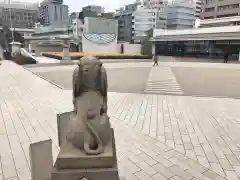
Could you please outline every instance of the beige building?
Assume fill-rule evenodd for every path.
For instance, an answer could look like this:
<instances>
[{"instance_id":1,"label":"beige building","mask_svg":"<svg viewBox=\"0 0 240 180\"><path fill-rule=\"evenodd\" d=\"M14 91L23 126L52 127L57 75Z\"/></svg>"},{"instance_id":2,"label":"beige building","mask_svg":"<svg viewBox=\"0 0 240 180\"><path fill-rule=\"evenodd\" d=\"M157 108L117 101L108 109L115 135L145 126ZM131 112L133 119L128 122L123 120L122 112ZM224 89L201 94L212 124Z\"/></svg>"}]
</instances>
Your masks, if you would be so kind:
<instances>
[{"instance_id":1,"label":"beige building","mask_svg":"<svg viewBox=\"0 0 240 180\"><path fill-rule=\"evenodd\" d=\"M231 26L239 26L240 24L240 16L235 16L233 17L229 17L219 18L209 19L205 19L200 21L200 28L212 27L216 27Z\"/></svg>"},{"instance_id":2,"label":"beige building","mask_svg":"<svg viewBox=\"0 0 240 180\"><path fill-rule=\"evenodd\" d=\"M202 18L207 19L220 18L225 17L229 17L236 16L240 15L240 1L238 0L204 0L203 3L203 8L202 15L201 13Z\"/></svg>"},{"instance_id":3,"label":"beige building","mask_svg":"<svg viewBox=\"0 0 240 180\"><path fill-rule=\"evenodd\" d=\"M6 26L10 28L11 26L14 28L21 28L25 29L32 28L34 27L38 17L38 4L36 3L31 3L16 1L12 1L8 3L6 2L0 2L0 26Z\"/></svg>"}]
</instances>

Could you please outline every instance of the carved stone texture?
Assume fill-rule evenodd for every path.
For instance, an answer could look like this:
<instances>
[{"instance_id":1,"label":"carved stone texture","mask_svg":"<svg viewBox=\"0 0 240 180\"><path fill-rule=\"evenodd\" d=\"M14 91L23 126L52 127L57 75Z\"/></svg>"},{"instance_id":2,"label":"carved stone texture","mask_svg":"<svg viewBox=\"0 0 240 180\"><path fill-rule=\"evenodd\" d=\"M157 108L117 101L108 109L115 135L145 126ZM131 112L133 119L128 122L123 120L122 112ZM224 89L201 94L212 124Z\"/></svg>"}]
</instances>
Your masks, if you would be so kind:
<instances>
[{"instance_id":1,"label":"carved stone texture","mask_svg":"<svg viewBox=\"0 0 240 180\"><path fill-rule=\"evenodd\" d=\"M70 124L69 132L67 135L67 140L71 142L74 146L90 155L95 155L103 153L104 147L110 140L111 132L111 128L108 115L107 117L107 79L106 72L100 61L94 57L83 57L80 61L77 68L73 74L73 97L74 107L76 115Z\"/></svg>"},{"instance_id":2,"label":"carved stone texture","mask_svg":"<svg viewBox=\"0 0 240 180\"><path fill-rule=\"evenodd\" d=\"M75 112L68 112L64 113L58 115L58 120L59 138L62 138L61 142L62 142L60 153L55 164L52 172L52 176L51 180L78 180L84 177L90 180L103 180L109 179L114 180L119 180L118 174L117 161L116 153L115 142L114 136L112 136L112 147L113 157L104 156L101 159L101 155L90 156L83 153L81 157L76 156L72 150L75 150L79 155L79 150L73 146L67 147L65 145L66 134L65 133L64 127L67 127L70 122L71 117ZM112 128L112 135L114 132ZM105 152L109 152L106 149ZM100 163L96 162L100 160ZM82 166L84 168L78 168ZM87 164L84 163L87 161ZM84 159L83 161L80 159ZM109 167L107 167L108 163ZM102 168L106 167L108 168ZM101 175L101 179L100 178Z\"/></svg>"},{"instance_id":3,"label":"carved stone texture","mask_svg":"<svg viewBox=\"0 0 240 180\"><path fill-rule=\"evenodd\" d=\"M64 116L71 118L68 124L68 130L67 132L60 130L62 133L67 135L59 138L64 140L60 142L61 146L60 151L52 172L52 180L78 180L82 178L86 178L90 180L104 180L108 179L115 180L119 180L118 174L116 152L115 145L114 132L111 126L109 118L107 114L107 77L105 69L100 61L94 57L83 57L79 63L73 74L73 95L74 113L69 112Z\"/></svg>"}]
</instances>

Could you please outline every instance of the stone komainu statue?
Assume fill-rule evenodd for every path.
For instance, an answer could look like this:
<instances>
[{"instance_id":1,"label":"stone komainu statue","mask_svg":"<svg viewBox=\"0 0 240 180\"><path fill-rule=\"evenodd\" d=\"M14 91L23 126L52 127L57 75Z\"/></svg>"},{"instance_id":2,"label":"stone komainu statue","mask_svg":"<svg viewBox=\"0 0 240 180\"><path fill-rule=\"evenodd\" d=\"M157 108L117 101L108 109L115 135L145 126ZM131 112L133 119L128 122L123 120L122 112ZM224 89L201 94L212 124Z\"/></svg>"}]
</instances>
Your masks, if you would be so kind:
<instances>
[{"instance_id":1,"label":"stone komainu statue","mask_svg":"<svg viewBox=\"0 0 240 180\"><path fill-rule=\"evenodd\" d=\"M101 61L94 57L83 57L74 71L73 76L73 99L74 109L76 113L75 117L71 121L70 127L67 136L67 140L72 142L73 145L81 150L84 150L87 154L91 155L95 155L100 154L104 151L104 146L110 141L111 135L111 128L108 115L107 114L107 77L105 69L102 65Z\"/></svg>"},{"instance_id":2,"label":"stone komainu statue","mask_svg":"<svg viewBox=\"0 0 240 180\"><path fill-rule=\"evenodd\" d=\"M78 64L78 67L75 68L72 79L73 79L72 86L73 84L73 98L74 110L76 111L75 101L77 97L81 95L82 93L87 91L92 90L100 92L103 97L104 102L104 106L102 110L106 113L107 113L107 92L108 84L106 71L104 67L102 66L102 62L96 58L94 57L83 57Z\"/></svg>"}]
</instances>

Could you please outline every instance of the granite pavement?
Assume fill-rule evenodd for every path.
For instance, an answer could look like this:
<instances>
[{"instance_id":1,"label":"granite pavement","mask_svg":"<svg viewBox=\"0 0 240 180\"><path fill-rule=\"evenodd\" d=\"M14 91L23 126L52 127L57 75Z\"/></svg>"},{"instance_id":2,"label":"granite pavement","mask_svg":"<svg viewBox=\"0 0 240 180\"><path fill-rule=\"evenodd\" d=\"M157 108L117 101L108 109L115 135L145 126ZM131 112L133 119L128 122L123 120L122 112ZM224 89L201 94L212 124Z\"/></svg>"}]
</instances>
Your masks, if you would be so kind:
<instances>
[{"instance_id":1,"label":"granite pavement","mask_svg":"<svg viewBox=\"0 0 240 180\"><path fill-rule=\"evenodd\" d=\"M127 180L234 180L240 179L240 112L239 110L240 100L236 99L220 98L214 98L179 96L172 96L130 93L115 93L113 92L109 94L109 114L115 131L118 161L120 175L126 177ZM71 90L62 90L25 69L8 61L3 61L0 71L0 147L0 180L25 180L30 179L29 152L29 144L35 142L51 138L53 141L53 155L55 159L59 150L57 132L56 114L72 110Z\"/></svg>"}]
</instances>

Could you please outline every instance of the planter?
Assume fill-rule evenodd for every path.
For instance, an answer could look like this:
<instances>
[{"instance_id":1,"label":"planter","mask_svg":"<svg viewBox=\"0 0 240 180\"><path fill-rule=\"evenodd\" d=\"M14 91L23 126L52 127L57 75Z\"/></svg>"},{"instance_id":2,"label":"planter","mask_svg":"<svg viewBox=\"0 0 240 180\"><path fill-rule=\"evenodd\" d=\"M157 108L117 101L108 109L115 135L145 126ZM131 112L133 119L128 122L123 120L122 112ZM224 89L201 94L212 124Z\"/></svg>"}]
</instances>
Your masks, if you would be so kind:
<instances>
[{"instance_id":1,"label":"planter","mask_svg":"<svg viewBox=\"0 0 240 180\"><path fill-rule=\"evenodd\" d=\"M93 55L96 57L100 59L151 59L152 57L153 56L145 55L123 55L125 54L121 55L104 55L98 54L100 55ZM43 56L56 59L61 60L62 60L62 56L49 53L42 53L42 57ZM71 60L78 60L84 56L85 55L76 55L72 56L71 54Z\"/></svg>"}]
</instances>

